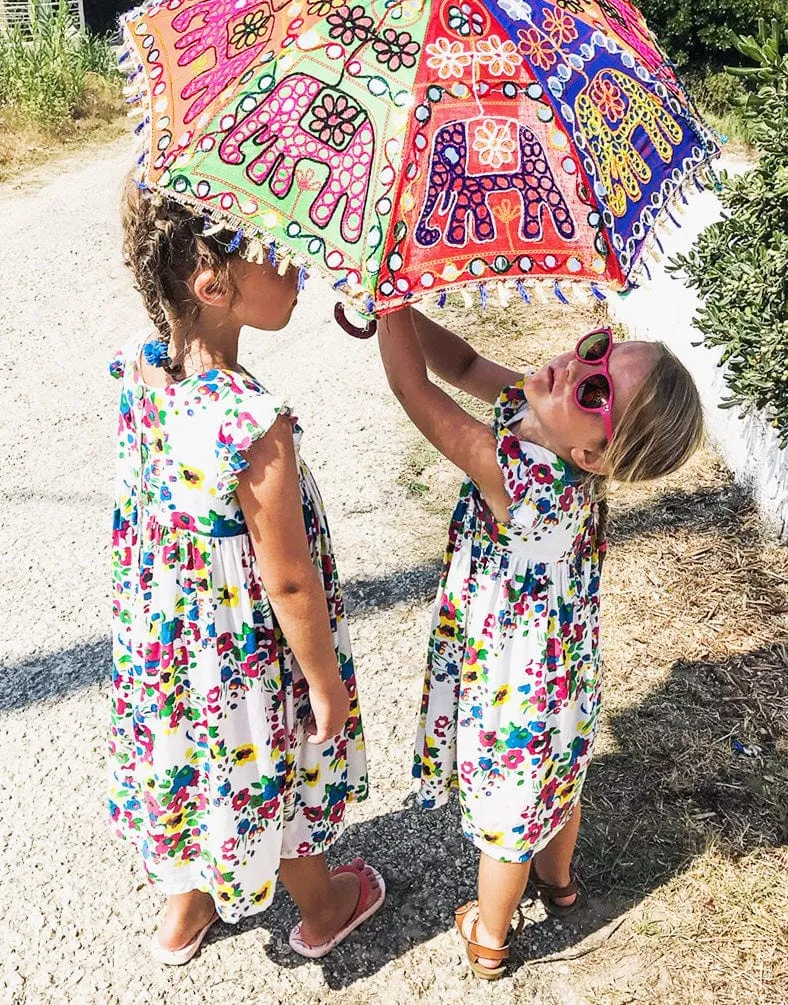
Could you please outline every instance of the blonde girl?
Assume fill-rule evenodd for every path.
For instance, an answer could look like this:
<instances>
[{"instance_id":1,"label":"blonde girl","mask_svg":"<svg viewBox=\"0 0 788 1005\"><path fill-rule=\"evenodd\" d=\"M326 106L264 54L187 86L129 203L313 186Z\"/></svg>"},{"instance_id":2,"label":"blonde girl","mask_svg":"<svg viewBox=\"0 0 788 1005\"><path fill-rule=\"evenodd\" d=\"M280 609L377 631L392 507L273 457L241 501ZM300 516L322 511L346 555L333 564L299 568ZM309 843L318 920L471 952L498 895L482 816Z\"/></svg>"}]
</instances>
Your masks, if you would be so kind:
<instances>
[{"instance_id":1,"label":"blonde girl","mask_svg":"<svg viewBox=\"0 0 788 1005\"><path fill-rule=\"evenodd\" d=\"M578 888L570 867L580 821L580 796L597 729L600 699L599 586L604 540L601 499L605 477L634 482L666 475L685 462L702 437L702 415L698 394L687 371L663 345L638 342L615 343L609 328L588 333L574 348L527 376L481 357L461 339L408 308L382 320L379 344L391 387L412 420L429 440L468 475L455 510L434 616L414 766L420 801L427 807L443 804L458 786L465 834L481 852L477 899L457 909L456 919L474 973L491 980L505 974L511 922L530 876L549 913L563 916L578 908ZM495 406L493 426L477 421L428 378L424 360L432 371L447 382Z\"/></svg>"}]
</instances>

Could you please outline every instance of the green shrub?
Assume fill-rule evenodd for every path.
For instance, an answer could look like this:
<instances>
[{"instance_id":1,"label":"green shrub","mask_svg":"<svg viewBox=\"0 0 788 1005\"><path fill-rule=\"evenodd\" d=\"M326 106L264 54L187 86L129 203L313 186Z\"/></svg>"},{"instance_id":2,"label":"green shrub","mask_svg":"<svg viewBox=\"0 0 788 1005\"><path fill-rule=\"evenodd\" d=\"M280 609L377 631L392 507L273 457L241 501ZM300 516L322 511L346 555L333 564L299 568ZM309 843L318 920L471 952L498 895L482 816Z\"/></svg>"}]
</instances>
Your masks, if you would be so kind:
<instances>
[{"instance_id":1,"label":"green shrub","mask_svg":"<svg viewBox=\"0 0 788 1005\"><path fill-rule=\"evenodd\" d=\"M720 69L725 63L737 62L740 58L732 38L732 33L739 35L750 31L759 18L769 20L774 17L785 22L788 17L788 0L642 0L640 6L650 27L673 60L682 68L699 74L708 68Z\"/></svg>"},{"instance_id":2,"label":"green shrub","mask_svg":"<svg viewBox=\"0 0 788 1005\"><path fill-rule=\"evenodd\" d=\"M704 230L687 256L677 256L670 269L681 270L705 300L694 321L706 345L721 348L731 395L722 407L757 407L777 429L782 446L788 445L788 29L773 21L770 27L760 21L758 38L738 38L740 51L757 63L757 67L730 70L739 77L750 77L758 87L743 98L743 113L748 123L751 139L760 156L756 166L738 177L723 175L721 199L724 208L723 219Z\"/></svg>"},{"instance_id":3,"label":"green shrub","mask_svg":"<svg viewBox=\"0 0 788 1005\"><path fill-rule=\"evenodd\" d=\"M115 65L115 58L107 39L80 31L71 18L65 3L61 0L57 9L41 11L31 4L30 26L13 25L0 33L0 114L6 109L37 126L53 131L60 129L83 114L90 83L90 75L98 75L110 81L120 80Z\"/></svg>"}]
</instances>

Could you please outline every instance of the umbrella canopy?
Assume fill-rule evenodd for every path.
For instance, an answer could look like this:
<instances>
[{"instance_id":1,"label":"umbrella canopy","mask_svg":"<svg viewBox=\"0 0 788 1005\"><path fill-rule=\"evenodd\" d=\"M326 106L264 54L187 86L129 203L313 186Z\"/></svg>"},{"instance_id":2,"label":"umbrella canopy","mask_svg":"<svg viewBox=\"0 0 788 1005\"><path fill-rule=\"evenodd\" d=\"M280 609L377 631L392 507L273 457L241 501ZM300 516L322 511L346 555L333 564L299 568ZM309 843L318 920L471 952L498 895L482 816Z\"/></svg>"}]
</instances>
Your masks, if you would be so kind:
<instances>
[{"instance_id":1,"label":"umbrella canopy","mask_svg":"<svg viewBox=\"0 0 788 1005\"><path fill-rule=\"evenodd\" d=\"M306 0L169 0L132 11L124 20L130 97L142 114L141 182L235 228L249 239L250 256L314 267L329 278L346 301L367 317L420 298L477 285L483 301L495 285L504 303L515 289L525 300L543 284L563 301L573 290L607 285L619 291L633 285L660 220L718 150L637 9L624 0Z\"/></svg>"}]
</instances>

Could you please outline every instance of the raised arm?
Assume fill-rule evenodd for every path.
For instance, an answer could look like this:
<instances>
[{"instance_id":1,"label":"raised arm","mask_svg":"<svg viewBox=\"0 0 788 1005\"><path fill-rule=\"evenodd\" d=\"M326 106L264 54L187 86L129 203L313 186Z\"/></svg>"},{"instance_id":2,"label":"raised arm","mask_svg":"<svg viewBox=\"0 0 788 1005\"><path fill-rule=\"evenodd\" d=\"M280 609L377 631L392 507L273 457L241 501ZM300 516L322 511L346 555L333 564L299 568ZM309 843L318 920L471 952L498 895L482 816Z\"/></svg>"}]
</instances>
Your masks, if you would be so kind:
<instances>
[{"instance_id":1,"label":"raised arm","mask_svg":"<svg viewBox=\"0 0 788 1005\"><path fill-rule=\"evenodd\" d=\"M407 309L385 316L379 323L379 341L381 354L390 386L409 417L436 448L474 480L498 519L508 523L509 499L505 488L503 475L497 461L497 444L491 428L468 414L448 395L429 380L422 351L413 322L414 313Z\"/></svg>"},{"instance_id":2,"label":"raised arm","mask_svg":"<svg viewBox=\"0 0 788 1005\"><path fill-rule=\"evenodd\" d=\"M454 386L482 400L492 403L496 401L503 388L518 381L522 374L482 357L464 340L429 318L410 308L404 308L411 316L427 365L432 372Z\"/></svg>"}]
</instances>

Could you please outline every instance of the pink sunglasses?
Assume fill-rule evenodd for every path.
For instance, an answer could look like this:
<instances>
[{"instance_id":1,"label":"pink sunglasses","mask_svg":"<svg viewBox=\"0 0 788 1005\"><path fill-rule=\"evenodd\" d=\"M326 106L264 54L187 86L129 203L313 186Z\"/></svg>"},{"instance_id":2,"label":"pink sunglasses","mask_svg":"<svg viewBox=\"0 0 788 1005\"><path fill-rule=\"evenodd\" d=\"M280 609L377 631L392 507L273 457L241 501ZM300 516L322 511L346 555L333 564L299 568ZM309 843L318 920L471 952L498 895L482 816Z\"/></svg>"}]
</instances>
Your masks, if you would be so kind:
<instances>
[{"instance_id":1,"label":"pink sunglasses","mask_svg":"<svg viewBox=\"0 0 788 1005\"><path fill-rule=\"evenodd\" d=\"M608 360L612 351L614 340L610 327L603 327L592 331L581 337L575 348L575 358L585 365L599 367L601 372L588 376L578 383L574 393L576 405L583 411L601 414L604 423L607 440L611 441L613 434L612 413L614 398L613 382L608 367Z\"/></svg>"}]
</instances>

